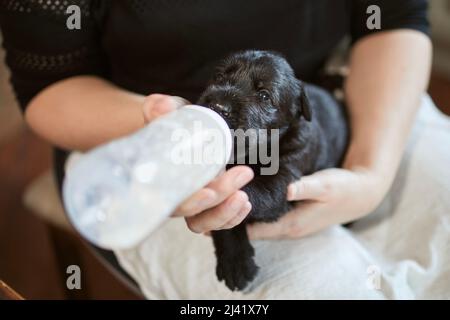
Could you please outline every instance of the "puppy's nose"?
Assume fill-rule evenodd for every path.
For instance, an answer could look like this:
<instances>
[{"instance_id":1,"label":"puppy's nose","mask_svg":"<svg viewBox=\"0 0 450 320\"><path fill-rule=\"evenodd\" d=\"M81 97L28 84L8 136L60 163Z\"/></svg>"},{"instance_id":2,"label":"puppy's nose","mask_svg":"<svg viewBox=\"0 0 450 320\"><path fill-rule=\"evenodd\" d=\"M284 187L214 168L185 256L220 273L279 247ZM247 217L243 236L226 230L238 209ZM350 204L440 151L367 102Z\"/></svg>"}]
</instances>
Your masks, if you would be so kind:
<instances>
[{"instance_id":1,"label":"puppy's nose","mask_svg":"<svg viewBox=\"0 0 450 320\"><path fill-rule=\"evenodd\" d=\"M209 106L212 110L220 114L225 117L227 117L230 115L231 109L229 106L217 103L213 103L209 105Z\"/></svg>"}]
</instances>

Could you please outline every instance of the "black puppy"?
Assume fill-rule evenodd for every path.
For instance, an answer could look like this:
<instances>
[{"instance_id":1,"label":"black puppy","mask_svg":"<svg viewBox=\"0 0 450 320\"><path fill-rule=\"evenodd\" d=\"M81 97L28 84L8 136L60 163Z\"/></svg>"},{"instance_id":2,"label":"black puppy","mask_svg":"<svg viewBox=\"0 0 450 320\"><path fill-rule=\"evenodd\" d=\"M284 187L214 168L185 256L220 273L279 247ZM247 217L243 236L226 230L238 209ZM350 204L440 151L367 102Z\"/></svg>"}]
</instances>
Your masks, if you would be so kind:
<instances>
[{"instance_id":1,"label":"black puppy","mask_svg":"<svg viewBox=\"0 0 450 320\"><path fill-rule=\"evenodd\" d=\"M213 231L212 235L217 257L216 275L232 290L243 290L256 275L258 268L253 259L254 249L248 240L245 224L259 221L268 222L274 221L294 207L292 203L286 200L288 184L318 170L339 166L347 145L348 129L343 109L332 96L320 88L302 83L296 78L292 69L285 59L276 53L264 51L246 51L233 54L221 62L211 82L199 99L198 104L213 109L223 116L231 129L279 129L279 156L271 153L272 161L278 161L278 172L273 175L261 175L262 163L249 163L256 176L243 190L248 194L252 207L251 212L241 224L229 230Z\"/></svg>"}]
</instances>

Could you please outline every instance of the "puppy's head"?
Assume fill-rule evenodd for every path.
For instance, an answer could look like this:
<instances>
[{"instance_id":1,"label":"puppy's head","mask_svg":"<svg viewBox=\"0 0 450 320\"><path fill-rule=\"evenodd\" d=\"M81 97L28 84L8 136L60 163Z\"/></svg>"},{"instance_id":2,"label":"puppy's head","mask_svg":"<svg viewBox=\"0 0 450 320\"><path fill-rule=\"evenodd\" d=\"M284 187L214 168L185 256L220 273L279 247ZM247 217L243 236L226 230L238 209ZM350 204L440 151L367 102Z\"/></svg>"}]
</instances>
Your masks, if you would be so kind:
<instances>
[{"instance_id":1,"label":"puppy's head","mask_svg":"<svg viewBox=\"0 0 450 320\"><path fill-rule=\"evenodd\" d=\"M280 129L298 121L302 118L311 121L311 113L309 104L301 82L296 78L292 69L285 59L279 55L272 52L262 51L244 51L230 55L220 63L210 83L199 99L198 104L209 108L221 114L232 129Z\"/></svg>"}]
</instances>

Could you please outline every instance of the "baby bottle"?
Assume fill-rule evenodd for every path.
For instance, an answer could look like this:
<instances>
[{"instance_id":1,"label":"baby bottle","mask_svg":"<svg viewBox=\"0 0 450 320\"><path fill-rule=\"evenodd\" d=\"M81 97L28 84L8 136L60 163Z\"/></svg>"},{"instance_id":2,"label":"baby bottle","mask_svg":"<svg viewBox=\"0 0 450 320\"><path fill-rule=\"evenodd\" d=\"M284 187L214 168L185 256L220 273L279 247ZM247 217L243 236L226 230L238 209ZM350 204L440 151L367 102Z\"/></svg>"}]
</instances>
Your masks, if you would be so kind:
<instances>
[{"instance_id":1,"label":"baby bottle","mask_svg":"<svg viewBox=\"0 0 450 320\"><path fill-rule=\"evenodd\" d=\"M135 246L144 239L175 210L178 205L218 175L225 167L231 154L232 142L230 130L223 118L213 111L200 106L190 105L158 118L142 129L128 136L109 142L90 151L68 168L63 186L63 199L68 216L75 227L83 236L96 245L108 249L126 249Z\"/></svg>"}]
</instances>

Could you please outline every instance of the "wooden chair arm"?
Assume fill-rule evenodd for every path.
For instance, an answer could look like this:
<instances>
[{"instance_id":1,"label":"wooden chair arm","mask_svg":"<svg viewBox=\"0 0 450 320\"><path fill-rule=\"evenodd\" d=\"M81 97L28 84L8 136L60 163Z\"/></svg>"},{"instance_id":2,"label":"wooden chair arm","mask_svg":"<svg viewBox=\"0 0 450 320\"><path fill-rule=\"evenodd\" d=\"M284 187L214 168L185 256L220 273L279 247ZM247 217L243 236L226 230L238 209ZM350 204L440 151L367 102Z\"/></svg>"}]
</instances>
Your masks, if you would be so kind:
<instances>
[{"instance_id":1,"label":"wooden chair arm","mask_svg":"<svg viewBox=\"0 0 450 320\"><path fill-rule=\"evenodd\" d=\"M0 300L24 300L24 298L8 286L7 284L0 280Z\"/></svg>"}]
</instances>

